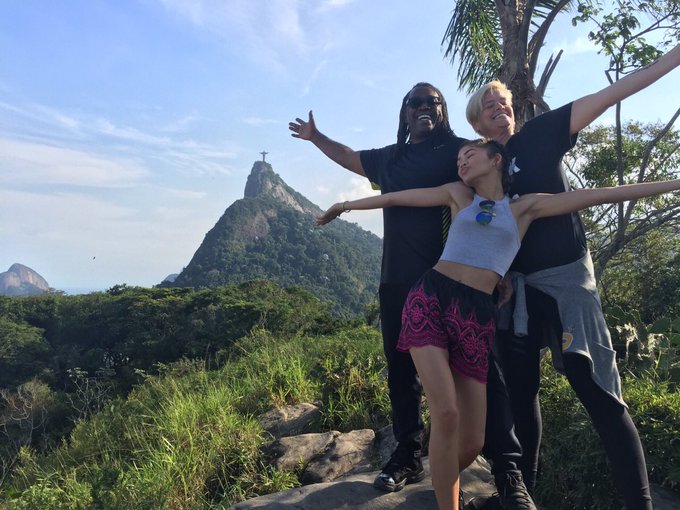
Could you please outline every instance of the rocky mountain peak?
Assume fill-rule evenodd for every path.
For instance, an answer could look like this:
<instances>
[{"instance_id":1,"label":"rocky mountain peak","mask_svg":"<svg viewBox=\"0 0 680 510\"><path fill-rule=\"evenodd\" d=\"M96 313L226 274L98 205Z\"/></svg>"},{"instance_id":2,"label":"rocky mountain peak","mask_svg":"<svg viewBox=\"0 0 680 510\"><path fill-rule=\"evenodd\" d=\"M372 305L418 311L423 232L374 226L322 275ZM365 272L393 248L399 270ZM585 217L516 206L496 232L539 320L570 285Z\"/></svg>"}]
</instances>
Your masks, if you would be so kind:
<instances>
[{"instance_id":1,"label":"rocky mountain peak","mask_svg":"<svg viewBox=\"0 0 680 510\"><path fill-rule=\"evenodd\" d=\"M244 198L256 198L264 195L269 196L286 205L300 212L304 212L318 214L318 208L286 184L280 176L274 172L271 165L264 161L256 161L253 165L251 172L247 179L244 194Z\"/></svg>"},{"instance_id":2,"label":"rocky mountain peak","mask_svg":"<svg viewBox=\"0 0 680 510\"><path fill-rule=\"evenodd\" d=\"M24 265L15 262L6 272L0 274L0 295L13 296L38 295L49 291L49 285L45 279L34 270Z\"/></svg>"}]
</instances>

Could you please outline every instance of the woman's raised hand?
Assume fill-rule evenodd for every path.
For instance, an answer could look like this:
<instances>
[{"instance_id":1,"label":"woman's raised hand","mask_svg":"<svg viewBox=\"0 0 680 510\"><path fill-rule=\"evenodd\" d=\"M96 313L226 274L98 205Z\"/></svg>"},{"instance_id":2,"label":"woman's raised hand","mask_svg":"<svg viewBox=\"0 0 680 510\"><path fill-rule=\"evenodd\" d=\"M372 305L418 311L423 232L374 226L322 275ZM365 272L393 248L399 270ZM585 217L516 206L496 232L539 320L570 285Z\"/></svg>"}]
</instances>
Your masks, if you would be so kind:
<instances>
[{"instance_id":1,"label":"woman's raised hand","mask_svg":"<svg viewBox=\"0 0 680 510\"><path fill-rule=\"evenodd\" d=\"M335 219L342 214L345 210L342 203L335 203L325 212L321 215L316 218L317 225L324 225L330 222Z\"/></svg>"}]
</instances>

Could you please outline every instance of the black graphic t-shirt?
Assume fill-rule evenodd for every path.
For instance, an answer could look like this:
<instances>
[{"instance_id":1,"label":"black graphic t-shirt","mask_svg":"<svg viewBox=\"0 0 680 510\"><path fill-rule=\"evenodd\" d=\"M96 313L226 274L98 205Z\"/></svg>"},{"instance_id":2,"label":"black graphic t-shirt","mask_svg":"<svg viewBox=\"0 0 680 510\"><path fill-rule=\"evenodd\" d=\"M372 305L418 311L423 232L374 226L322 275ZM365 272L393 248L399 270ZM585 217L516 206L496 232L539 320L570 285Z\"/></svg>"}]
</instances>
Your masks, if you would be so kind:
<instances>
[{"instance_id":1,"label":"black graphic t-shirt","mask_svg":"<svg viewBox=\"0 0 680 510\"><path fill-rule=\"evenodd\" d=\"M562 163L562 158L576 143L577 135L569 135L572 102L557 109L545 113L527 122L520 131L511 137L506 146L516 168L510 190L510 196L521 195L529 193L556 193L568 191L570 187ZM538 219L532 223L523 240L522 245L511 269L525 273L528 273L573 262L585 254L587 247L583 224L578 213L573 213L560 216Z\"/></svg>"}]
</instances>

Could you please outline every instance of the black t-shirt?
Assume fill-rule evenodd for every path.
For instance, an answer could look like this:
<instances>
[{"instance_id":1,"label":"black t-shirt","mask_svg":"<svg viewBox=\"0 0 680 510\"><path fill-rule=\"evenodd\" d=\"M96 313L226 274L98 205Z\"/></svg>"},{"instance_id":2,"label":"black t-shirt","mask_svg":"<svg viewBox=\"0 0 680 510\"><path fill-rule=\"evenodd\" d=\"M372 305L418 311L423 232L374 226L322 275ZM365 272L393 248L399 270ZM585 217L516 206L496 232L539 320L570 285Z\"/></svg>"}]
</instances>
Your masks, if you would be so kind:
<instances>
[{"instance_id":1,"label":"black t-shirt","mask_svg":"<svg viewBox=\"0 0 680 510\"><path fill-rule=\"evenodd\" d=\"M424 208L412 207L390 207L383 210L384 233L381 283L411 285L437 262L442 250L446 227L447 210L441 207ZM443 141L435 138L415 144L407 144L399 157L395 160L396 145L360 152L362 165L369 180L379 186L382 193L418 188L433 187L459 180L457 169L458 150L465 139L454 137Z\"/></svg>"},{"instance_id":2,"label":"black t-shirt","mask_svg":"<svg viewBox=\"0 0 680 510\"><path fill-rule=\"evenodd\" d=\"M510 188L510 196L521 195L529 193L557 193L568 191L570 187L562 163L562 158L576 143L577 135L570 135L571 103L556 109L545 113L527 122L520 131L512 136L505 145L517 169ZM578 212L560 216L539 219L533 222L529 228L511 268L522 273L528 273L573 262L585 254L587 247L584 229Z\"/></svg>"}]
</instances>

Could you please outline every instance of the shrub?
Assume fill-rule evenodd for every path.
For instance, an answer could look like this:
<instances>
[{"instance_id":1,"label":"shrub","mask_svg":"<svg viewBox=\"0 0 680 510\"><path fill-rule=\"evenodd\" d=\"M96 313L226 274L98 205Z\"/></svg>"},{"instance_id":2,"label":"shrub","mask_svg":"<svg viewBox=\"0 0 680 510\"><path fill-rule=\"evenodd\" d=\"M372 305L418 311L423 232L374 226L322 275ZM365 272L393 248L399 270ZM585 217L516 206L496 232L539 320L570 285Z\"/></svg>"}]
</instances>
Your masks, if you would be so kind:
<instances>
[{"instance_id":1,"label":"shrub","mask_svg":"<svg viewBox=\"0 0 680 510\"><path fill-rule=\"evenodd\" d=\"M87 509L115 510L223 508L252 497L289 488L299 484L293 473L279 472L265 462L261 449L266 436L253 416L276 405L314 401L321 402L324 422L346 430L351 422L360 427L385 424L389 407L382 373L384 368L378 333L371 328L361 327L329 336L283 338L258 329L238 343L239 354L220 370L207 371L202 362L184 361L158 367L159 376L146 376L145 382L130 393L126 400L116 399L92 418L78 423L66 443L45 457L25 448L6 493L8 508L52 508L80 510L83 503Z\"/></svg>"},{"instance_id":2,"label":"shrub","mask_svg":"<svg viewBox=\"0 0 680 510\"><path fill-rule=\"evenodd\" d=\"M611 469L598 436L587 413L576 397L565 377L556 377L548 366L548 362L544 360L541 393L541 402L544 428L539 479L536 496L541 505L557 510L618 510L622 504L611 475ZM680 438L677 425L680 421L680 394L670 389L667 381L660 380L652 374L636 377L629 373L623 380L624 398L629 406L631 415L638 429L646 454L650 480L675 490L680 488Z\"/></svg>"}]
</instances>

